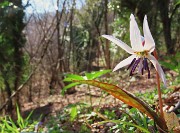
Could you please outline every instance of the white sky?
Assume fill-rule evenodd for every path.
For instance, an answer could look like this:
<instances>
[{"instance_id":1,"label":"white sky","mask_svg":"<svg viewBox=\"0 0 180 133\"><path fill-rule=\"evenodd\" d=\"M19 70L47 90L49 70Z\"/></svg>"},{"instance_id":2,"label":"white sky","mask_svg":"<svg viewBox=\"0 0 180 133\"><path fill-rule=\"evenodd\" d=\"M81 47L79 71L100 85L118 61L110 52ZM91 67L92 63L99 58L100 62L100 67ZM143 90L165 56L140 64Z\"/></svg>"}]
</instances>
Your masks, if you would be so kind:
<instances>
[{"instance_id":1,"label":"white sky","mask_svg":"<svg viewBox=\"0 0 180 133\"><path fill-rule=\"evenodd\" d=\"M55 11L55 8L56 0L30 0L30 4L32 5L26 8L26 13L30 13L29 14L33 13L33 11L40 12L38 13L43 13L45 11ZM26 4L28 0L23 0L23 3Z\"/></svg>"},{"instance_id":2,"label":"white sky","mask_svg":"<svg viewBox=\"0 0 180 133\"><path fill-rule=\"evenodd\" d=\"M34 12L33 11L40 13L42 13L46 11L53 12L54 12L56 7L57 7L56 4L57 0L30 0L30 4L32 5L26 8L26 13L30 14ZM77 8L78 8L82 7L82 3L83 4L85 0L76 0ZM23 4L25 5L26 4L28 0L23 0ZM62 5L62 0L60 0L59 1ZM67 0L68 3L68 1L70 2L71 0Z\"/></svg>"}]
</instances>

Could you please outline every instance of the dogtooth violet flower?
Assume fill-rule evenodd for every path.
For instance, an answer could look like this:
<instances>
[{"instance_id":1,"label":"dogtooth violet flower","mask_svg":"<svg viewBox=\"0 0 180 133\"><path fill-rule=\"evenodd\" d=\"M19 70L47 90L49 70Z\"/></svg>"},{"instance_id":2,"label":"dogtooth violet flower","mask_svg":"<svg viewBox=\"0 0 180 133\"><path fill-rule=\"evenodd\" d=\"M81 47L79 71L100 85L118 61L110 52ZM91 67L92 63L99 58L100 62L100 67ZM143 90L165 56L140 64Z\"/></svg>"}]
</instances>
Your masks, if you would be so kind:
<instances>
[{"instance_id":1,"label":"dogtooth violet flower","mask_svg":"<svg viewBox=\"0 0 180 133\"><path fill-rule=\"evenodd\" d=\"M119 46L131 55L132 56L130 56L122 61L118 64L117 63L116 67L112 70L115 71L125 66L129 65L127 69L131 69L130 71L130 75L131 77L138 66L138 70L143 76L144 70L147 70L148 74L148 78L150 78L150 70L148 64L148 60L152 63L159 75L164 84L165 87L166 85L166 80L165 75L160 65L154 56L150 54L154 51L155 47L155 43L150 31L147 20L147 16L145 15L143 23L143 28L144 36L145 37L141 36L140 31L136 22L135 18L133 14L131 14L130 19L130 40L132 48L120 40L110 35L101 35L105 38L111 41Z\"/></svg>"}]
</instances>

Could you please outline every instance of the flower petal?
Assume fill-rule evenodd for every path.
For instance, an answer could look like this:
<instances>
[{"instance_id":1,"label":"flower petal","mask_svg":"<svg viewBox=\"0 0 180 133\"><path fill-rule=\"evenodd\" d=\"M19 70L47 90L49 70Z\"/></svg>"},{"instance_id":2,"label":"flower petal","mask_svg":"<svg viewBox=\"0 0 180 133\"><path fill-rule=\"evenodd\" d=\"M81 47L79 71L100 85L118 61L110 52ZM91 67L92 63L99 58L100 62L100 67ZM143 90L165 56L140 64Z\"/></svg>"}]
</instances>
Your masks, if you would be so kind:
<instances>
[{"instance_id":1,"label":"flower petal","mask_svg":"<svg viewBox=\"0 0 180 133\"><path fill-rule=\"evenodd\" d=\"M139 64L138 71L140 73L142 73L143 65L143 60L141 59Z\"/></svg>"},{"instance_id":2,"label":"flower petal","mask_svg":"<svg viewBox=\"0 0 180 133\"><path fill-rule=\"evenodd\" d=\"M166 86L166 80L165 75L160 65L154 56L153 56L149 54L148 59L151 61L159 75L164 84L165 88Z\"/></svg>"},{"instance_id":3,"label":"flower petal","mask_svg":"<svg viewBox=\"0 0 180 133\"><path fill-rule=\"evenodd\" d=\"M101 36L111 41L119 46L123 49L130 54L133 54L135 51L126 44L120 40L114 37L115 36L107 35L103 35Z\"/></svg>"},{"instance_id":4,"label":"flower petal","mask_svg":"<svg viewBox=\"0 0 180 133\"><path fill-rule=\"evenodd\" d=\"M143 25L143 29L145 41L144 49L146 50L150 50L150 53L154 51L155 45L155 43L150 31L147 20L147 16L145 14Z\"/></svg>"},{"instance_id":5,"label":"flower petal","mask_svg":"<svg viewBox=\"0 0 180 133\"><path fill-rule=\"evenodd\" d=\"M133 14L131 14L130 19L131 19L130 22L130 38L132 49L136 51L143 51L144 48L143 47L141 38L140 31L137 24Z\"/></svg>"},{"instance_id":6,"label":"flower petal","mask_svg":"<svg viewBox=\"0 0 180 133\"><path fill-rule=\"evenodd\" d=\"M136 55L132 55L122 61L117 65L116 66L113 70L114 71L115 71L121 68L130 64L135 57L136 59Z\"/></svg>"}]
</instances>

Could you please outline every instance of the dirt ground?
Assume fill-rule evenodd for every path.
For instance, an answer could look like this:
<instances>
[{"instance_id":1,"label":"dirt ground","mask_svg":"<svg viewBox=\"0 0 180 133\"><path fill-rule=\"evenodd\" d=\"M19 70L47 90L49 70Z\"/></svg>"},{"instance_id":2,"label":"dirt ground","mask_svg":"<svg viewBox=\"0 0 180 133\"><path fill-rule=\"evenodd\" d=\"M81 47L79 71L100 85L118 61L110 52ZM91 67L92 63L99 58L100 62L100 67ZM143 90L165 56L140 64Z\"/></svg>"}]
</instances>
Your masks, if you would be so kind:
<instances>
[{"instance_id":1,"label":"dirt ground","mask_svg":"<svg viewBox=\"0 0 180 133\"><path fill-rule=\"evenodd\" d=\"M44 114L50 113L52 114L57 112L69 104L80 102L91 104L90 101L90 95L92 99L92 105L95 106L101 106L109 104L118 104L122 102L116 99L112 96L105 93L98 88L91 87L90 92L87 88L87 85L81 85L76 87L76 91L74 94L62 96L60 93L60 90L56 90L55 94L51 95L48 95L49 91L46 90L48 89L43 89L47 91L44 91L44 93L42 88L41 96L35 95L32 102L25 102L22 107L22 112L26 112L24 113L26 114L32 110L35 110L36 115L40 115L42 113L46 113ZM126 90L132 93L138 93L136 92L142 93L146 91L150 91L156 88L156 75L154 70L152 71L151 72L151 77L149 80L147 77L147 72L143 75L139 75L137 74L131 77L129 77L129 73L125 71L126 72L120 72L112 77L110 75L109 81ZM173 76L174 72L168 72ZM39 93L37 92L39 91L35 92L33 93ZM43 85L40 86L43 88ZM41 83L44 84L44 82Z\"/></svg>"}]
</instances>

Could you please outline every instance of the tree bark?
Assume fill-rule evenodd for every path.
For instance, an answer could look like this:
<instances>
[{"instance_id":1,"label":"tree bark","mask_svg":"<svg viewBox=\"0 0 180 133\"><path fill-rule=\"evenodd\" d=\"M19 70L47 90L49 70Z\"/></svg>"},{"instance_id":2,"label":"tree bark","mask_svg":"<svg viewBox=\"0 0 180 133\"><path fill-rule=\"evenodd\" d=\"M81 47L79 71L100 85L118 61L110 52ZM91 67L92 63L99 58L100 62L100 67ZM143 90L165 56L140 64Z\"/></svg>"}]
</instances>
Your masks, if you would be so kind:
<instances>
[{"instance_id":1,"label":"tree bark","mask_svg":"<svg viewBox=\"0 0 180 133\"><path fill-rule=\"evenodd\" d=\"M171 20L169 16L169 2L171 1L167 0L162 0L164 1L159 0L158 3L160 12L160 16L162 21L163 27L164 37L167 50L167 53L170 54L174 54L175 50L174 52L174 43L172 43L171 30Z\"/></svg>"},{"instance_id":2,"label":"tree bark","mask_svg":"<svg viewBox=\"0 0 180 133\"><path fill-rule=\"evenodd\" d=\"M107 69L110 69L111 68L110 61L110 52L109 45L110 45L108 40L106 38L106 43L105 48L106 46L105 55L106 65ZM105 2L104 18L105 24L105 34L108 35L108 0L103 1Z\"/></svg>"},{"instance_id":3,"label":"tree bark","mask_svg":"<svg viewBox=\"0 0 180 133\"><path fill-rule=\"evenodd\" d=\"M6 81L5 80L6 90L8 96L8 100L10 98L12 94L11 89L8 82ZM12 114L13 106L13 104L12 99L10 99L8 104L7 107L7 113L8 111L11 115Z\"/></svg>"}]
</instances>

